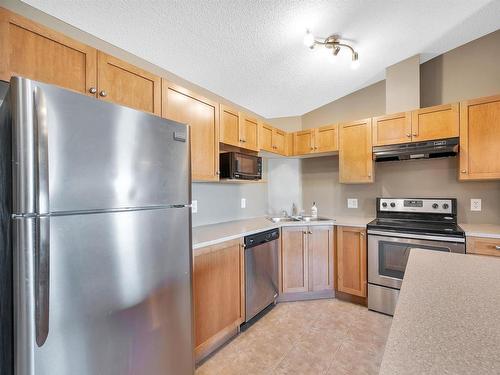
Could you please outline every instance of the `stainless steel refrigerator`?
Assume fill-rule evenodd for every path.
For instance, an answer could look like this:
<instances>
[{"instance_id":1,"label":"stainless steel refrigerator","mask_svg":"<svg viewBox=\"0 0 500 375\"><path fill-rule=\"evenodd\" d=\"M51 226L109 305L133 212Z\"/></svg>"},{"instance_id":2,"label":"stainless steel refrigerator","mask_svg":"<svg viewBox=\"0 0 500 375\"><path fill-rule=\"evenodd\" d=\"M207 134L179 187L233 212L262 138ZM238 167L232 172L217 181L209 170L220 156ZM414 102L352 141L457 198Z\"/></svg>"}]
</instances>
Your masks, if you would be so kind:
<instances>
[{"instance_id":1,"label":"stainless steel refrigerator","mask_svg":"<svg viewBox=\"0 0 500 375\"><path fill-rule=\"evenodd\" d=\"M192 296L191 270L190 155L188 126L42 83L16 77L11 80L9 90L0 111L1 239L0 267L1 329L1 373L21 375L129 375L193 374Z\"/></svg>"}]
</instances>

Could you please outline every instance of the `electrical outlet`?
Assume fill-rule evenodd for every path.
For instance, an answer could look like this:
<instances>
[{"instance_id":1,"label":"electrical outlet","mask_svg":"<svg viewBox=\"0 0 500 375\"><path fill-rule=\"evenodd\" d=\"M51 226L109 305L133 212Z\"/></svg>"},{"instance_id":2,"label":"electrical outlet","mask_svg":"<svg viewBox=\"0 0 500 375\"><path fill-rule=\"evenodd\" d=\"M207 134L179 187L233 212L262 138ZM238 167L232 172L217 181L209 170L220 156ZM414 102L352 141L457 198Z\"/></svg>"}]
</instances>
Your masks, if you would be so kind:
<instances>
[{"instance_id":1,"label":"electrical outlet","mask_svg":"<svg viewBox=\"0 0 500 375\"><path fill-rule=\"evenodd\" d=\"M348 208L358 208L358 199L352 198L348 198L347 200L347 204Z\"/></svg>"},{"instance_id":2,"label":"electrical outlet","mask_svg":"<svg viewBox=\"0 0 500 375\"><path fill-rule=\"evenodd\" d=\"M192 213L197 213L198 209L198 207L197 200L193 200L191 204L191 209Z\"/></svg>"},{"instance_id":3,"label":"electrical outlet","mask_svg":"<svg viewBox=\"0 0 500 375\"><path fill-rule=\"evenodd\" d=\"M241 198L241 208L246 208L246 200L245 198Z\"/></svg>"},{"instance_id":4,"label":"electrical outlet","mask_svg":"<svg viewBox=\"0 0 500 375\"><path fill-rule=\"evenodd\" d=\"M482 209L482 200L480 199L472 199L470 200L471 204L470 209L472 211L481 211Z\"/></svg>"}]
</instances>

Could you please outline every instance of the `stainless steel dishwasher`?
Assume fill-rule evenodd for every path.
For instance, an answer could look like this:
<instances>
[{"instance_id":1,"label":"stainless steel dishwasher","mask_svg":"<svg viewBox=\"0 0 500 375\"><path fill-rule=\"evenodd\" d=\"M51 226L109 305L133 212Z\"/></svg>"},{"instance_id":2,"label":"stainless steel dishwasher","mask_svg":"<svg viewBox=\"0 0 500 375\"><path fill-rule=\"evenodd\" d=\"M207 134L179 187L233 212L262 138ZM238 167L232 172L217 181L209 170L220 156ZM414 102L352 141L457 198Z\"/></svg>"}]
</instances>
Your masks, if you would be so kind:
<instances>
[{"instance_id":1,"label":"stainless steel dishwasher","mask_svg":"<svg viewBox=\"0 0 500 375\"><path fill-rule=\"evenodd\" d=\"M260 312L275 301L278 295L278 250L279 228L244 237L245 249L245 276L246 322L250 321L254 317Z\"/></svg>"}]
</instances>

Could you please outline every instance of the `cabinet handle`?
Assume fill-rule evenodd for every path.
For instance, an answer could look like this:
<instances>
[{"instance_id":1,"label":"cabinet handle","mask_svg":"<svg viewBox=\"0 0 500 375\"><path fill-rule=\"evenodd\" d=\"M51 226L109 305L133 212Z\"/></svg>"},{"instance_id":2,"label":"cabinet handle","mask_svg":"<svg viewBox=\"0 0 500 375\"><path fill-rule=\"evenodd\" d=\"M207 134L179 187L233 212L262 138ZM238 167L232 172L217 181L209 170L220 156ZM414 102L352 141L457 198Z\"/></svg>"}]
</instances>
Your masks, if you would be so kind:
<instances>
[{"instance_id":1,"label":"cabinet handle","mask_svg":"<svg viewBox=\"0 0 500 375\"><path fill-rule=\"evenodd\" d=\"M220 171L216 171L216 175L220 175Z\"/></svg>"},{"instance_id":2,"label":"cabinet handle","mask_svg":"<svg viewBox=\"0 0 500 375\"><path fill-rule=\"evenodd\" d=\"M462 172L460 173L466 173L466 170L464 169L460 171Z\"/></svg>"},{"instance_id":3,"label":"cabinet handle","mask_svg":"<svg viewBox=\"0 0 500 375\"><path fill-rule=\"evenodd\" d=\"M90 92L88 93L95 94L97 91L98 90L94 87L90 87L88 91Z\"/></svg>"},{"instance_id":4,"label":"cabinet handle","mask_svg":"<svg viewBox=\"0 0 500 375\"><path fill-rule=\"evenodd\" d=\"M99 94L101 97L105 97L107 96L107 92L105 90L101 90L99 93Z\"/></svg>"},{"instance_id":5,"label":"cabinet handle","mask_svg":"<svg viewBox=\"0 0 500 375\"><path fill-rule=\"evenodd\" d=\"M500 247L498 244L497 246L496 244L495 249L500 251Z\"/></svg>"}]
</instances>

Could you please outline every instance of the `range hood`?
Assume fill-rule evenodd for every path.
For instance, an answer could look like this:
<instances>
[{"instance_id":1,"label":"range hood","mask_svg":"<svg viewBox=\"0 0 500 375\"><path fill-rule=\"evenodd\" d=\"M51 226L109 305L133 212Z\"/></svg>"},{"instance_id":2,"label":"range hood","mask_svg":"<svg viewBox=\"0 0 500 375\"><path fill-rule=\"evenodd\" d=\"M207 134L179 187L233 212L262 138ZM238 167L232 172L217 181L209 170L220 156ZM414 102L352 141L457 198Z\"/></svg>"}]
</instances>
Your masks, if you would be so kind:
<instances>
[{"instance_id":1,"label":"range hood","mask_svg":"<svg viewBox=\"0 0 500 375\"><path fill-rule=\"evenodd\" d=\"M377 162L400 160L407 160L433 158L456 156L458 152L459 138L451 138L439 140L407 143L403 144L373 147L373 159Z\"/></svg>"}]
</instances>

